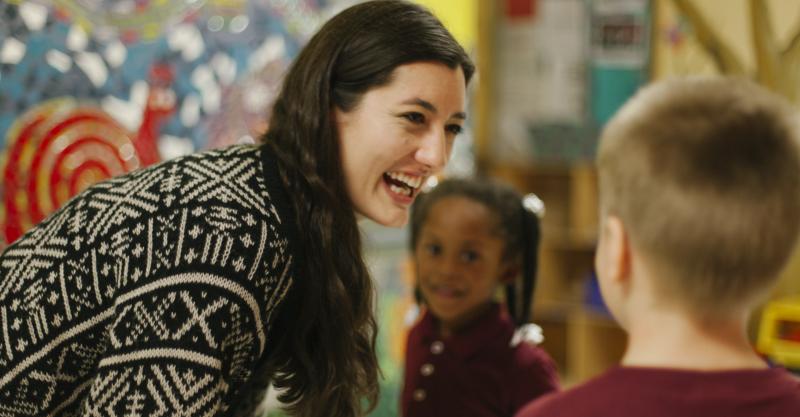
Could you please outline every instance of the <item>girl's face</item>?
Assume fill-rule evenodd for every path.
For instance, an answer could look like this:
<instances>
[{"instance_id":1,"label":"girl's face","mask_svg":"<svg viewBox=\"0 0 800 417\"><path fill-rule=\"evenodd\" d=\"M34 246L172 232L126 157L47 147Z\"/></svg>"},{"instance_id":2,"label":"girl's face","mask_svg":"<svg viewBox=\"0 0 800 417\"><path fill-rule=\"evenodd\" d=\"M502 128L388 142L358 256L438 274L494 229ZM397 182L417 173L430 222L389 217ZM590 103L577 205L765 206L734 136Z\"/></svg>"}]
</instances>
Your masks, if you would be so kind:
<instances>
[{"instance_id":1,"label":"girl's face","mask_svg":"<svg viewBox=\"0 0 800 417\"><path fill-rule=\"evenodd\" d=\"M334 108L342 157L342 163L348 194L356 212L382 225L400 227L407 222L409 207L428 177L440 171L446 163L455 137L461 131L465 116L465 80L461 67L452 69L441 63L429 62L417 62L399 66L394 70L390 83L367 91L357 106L348 113Z\"/></svg>"},{"instance_id":2,"label":"girl's face","mask_svg":"<svg viewBox=\"0 0 800 417\"><path fill-rule=\"evenodd\" d=\"M513 277L513 266L504 259L505 242L495 230L496 220L495 214L479 202L460 196L447 196L433 203L421 228L414 254L418 284L427 306L440 322L442 334L446 336L469 323L491 305L498 284Z\"/></svg>"}]
</instances>

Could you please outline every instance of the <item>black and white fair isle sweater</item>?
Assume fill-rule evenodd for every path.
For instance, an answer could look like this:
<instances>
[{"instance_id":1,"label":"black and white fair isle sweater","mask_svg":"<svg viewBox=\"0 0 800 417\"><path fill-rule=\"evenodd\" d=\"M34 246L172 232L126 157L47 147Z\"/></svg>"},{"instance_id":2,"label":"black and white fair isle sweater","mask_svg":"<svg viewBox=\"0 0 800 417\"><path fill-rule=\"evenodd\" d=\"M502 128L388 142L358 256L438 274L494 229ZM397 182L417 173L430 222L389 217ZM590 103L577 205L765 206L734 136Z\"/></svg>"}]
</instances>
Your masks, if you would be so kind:
<instances>
[{"instance_id":1,"label":"black and white fair isle sweater","mask_svg":"<svg viewBox=\"0 0 800 417\"><path fill-rule=\"evenodd\" d=\"M264 147L236 146L179 158L95 185L68 202L64 207L6 249L0 257L0 416L218 416L232 414L244 396L242 386L250 386L266 348L274 337L268 330L293 281L293 259L289 244L294 235L293 219L274 162Z\"/></svg>"}]
</instances>

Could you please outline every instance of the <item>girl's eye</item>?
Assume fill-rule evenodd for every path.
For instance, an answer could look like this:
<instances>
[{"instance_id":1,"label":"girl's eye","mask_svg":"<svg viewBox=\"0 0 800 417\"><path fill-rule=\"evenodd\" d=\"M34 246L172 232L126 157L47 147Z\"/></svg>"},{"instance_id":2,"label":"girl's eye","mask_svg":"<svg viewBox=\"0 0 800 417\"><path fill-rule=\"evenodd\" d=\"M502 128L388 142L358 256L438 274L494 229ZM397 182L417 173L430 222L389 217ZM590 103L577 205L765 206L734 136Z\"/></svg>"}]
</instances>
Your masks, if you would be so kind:
<instances>
[{"instance_id":1,"label":"girl's eye","mask_svg":"<svg viewBox=\"0 0 800 417\"><path fill-rule=\"evenodd\" d=\"M425 121L425 117L422 113L416 112L410 112L402 115L404 118L415 124L423 124Z\"/></svg>"},{"instance_id":2,"label":"girl's eye","mask_svg":"<svg viewBox=\"0 0 800 417\"><path fill-rule=\"evenodd\" d=\"M449 124L451 125L447 125L445 129L449 133L453 135L457 135L463 132L463 127L457 124Z\"/></svg>"},{"instance_id":3,"label":"girl's eye","mask_svg":"<svg viewBox=\"0 0 800 417\"><path fill-rule=\"evenodd\" d=\"M460 258L465 262L472 262L478 259L479 258L479 254L477 252L473 251L465 251L460 254Z\"/></svg>"},{"instance_id":4,"label":"girl's eye","mask_svg":"<svg viewBox=\"0 0 800 417\"><path fill-rule=\"evenodd\" d=\"M441 252L441 248L439 245L433 244L427 244L429 245L425 245L425 251L430 255L434 255L432 256L439 255Z\"/></svg>"}]
</instances>

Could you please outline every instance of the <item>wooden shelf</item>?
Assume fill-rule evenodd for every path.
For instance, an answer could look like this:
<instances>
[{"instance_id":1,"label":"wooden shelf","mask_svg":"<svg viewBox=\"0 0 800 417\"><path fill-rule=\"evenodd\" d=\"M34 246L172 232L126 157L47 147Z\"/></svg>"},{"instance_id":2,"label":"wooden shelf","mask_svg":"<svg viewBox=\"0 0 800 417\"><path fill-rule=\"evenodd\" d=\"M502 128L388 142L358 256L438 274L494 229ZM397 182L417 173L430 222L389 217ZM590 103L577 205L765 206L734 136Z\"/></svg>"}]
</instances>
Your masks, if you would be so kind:
<instances>
[{"instance_id":1,"label":"wooden shelf","mask_svg":"<svg viewBox=\"0 0 800 417\"><path fill-rule=\"evenodd\" d=\"M506 180L524 193L535 192L545 203L546 213L542 221L542 240L540 245L538 278L534 306L533 321L542 327L545 337L543 347L556 361L566 385L582 382L617 364L623 353L626 341L625 334L608 315L593 310L584 304L587 279L592 276L594 252L597 242L597 189L595 169L590 163L571 166L524 167L506 166L490 166L489 175Z\"/></svg>"},{"instance_id":2,"label":"wooden shelf","mask_svg":"<svg viewBox=\"0 0 800 417\"><path fill-rule=\"evenodd\" d=\"M535 323L542 327L545 338L542 346L551 356L557 364L565 387L583 382L618 364L624 354L627 338L625 333L610 316L577 303L541 302L535 306L533 317Z\"/></svg>"},{"instance_id":3,"label":"wooden shelf","mask_svg":"<svg viewBox=\"0 0 800 417\"><path fill-rule=\"evenodd\" d=\"M534 300L533 321L543 328L545 339L543 346L555 360L567 385L580 382L615 364L621 354L625 341L624 333L616 326L611 318L593 311L583 303L588 279L592 276L594 251L597 243L598 218L597 179L595 168L591 162L518 164L501 163L492 159L490 142L498 136L496 114L496 73L492 61L496 47L497 25L503 15L501 2L480 2L479 21L478 61L480 81L477 97L478 121L476 132L476 160L479 174L503 180L524 193L534 193L545 202L546 213L542 220L542 240L540 244L538 278Z\"/></svg>"},{"instance_id":4,"label":"wooden shelf","mask_svg":"<svg viewBox=\"0 0 800 417\"><path fill-rule=\"evenodd\" d=\"M627 337L624 332L610 316L585 309L579 309L572 312L568 320L568 359L569 367L567 377L568 381L581 382L596 376L619 363L624 353Z\"/></svg>"}]
</instances>

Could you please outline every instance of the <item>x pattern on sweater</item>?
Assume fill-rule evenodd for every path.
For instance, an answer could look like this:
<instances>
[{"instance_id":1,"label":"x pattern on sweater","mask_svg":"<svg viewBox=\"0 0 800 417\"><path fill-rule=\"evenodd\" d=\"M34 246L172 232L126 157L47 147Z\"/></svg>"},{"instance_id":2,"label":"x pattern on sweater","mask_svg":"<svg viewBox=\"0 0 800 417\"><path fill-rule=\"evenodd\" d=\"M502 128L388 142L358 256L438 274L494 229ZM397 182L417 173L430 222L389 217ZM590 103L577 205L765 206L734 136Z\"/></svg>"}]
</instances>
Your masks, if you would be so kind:
<instances>
[{"instance_id":1,"label":"x pattern on sweater","mask_svg":"<svg viewBox=\"0 0 800 417\"><path fill-rule=\"evenodd\" d=\"M251 377L268 342L271 318L292 284L292 262L288 237L266 179L262 148L238 146L179 158L92 186L8 248L0 257L0 416L217 416L230 409L240 387Z\"/></svg>"}]
</instances>

